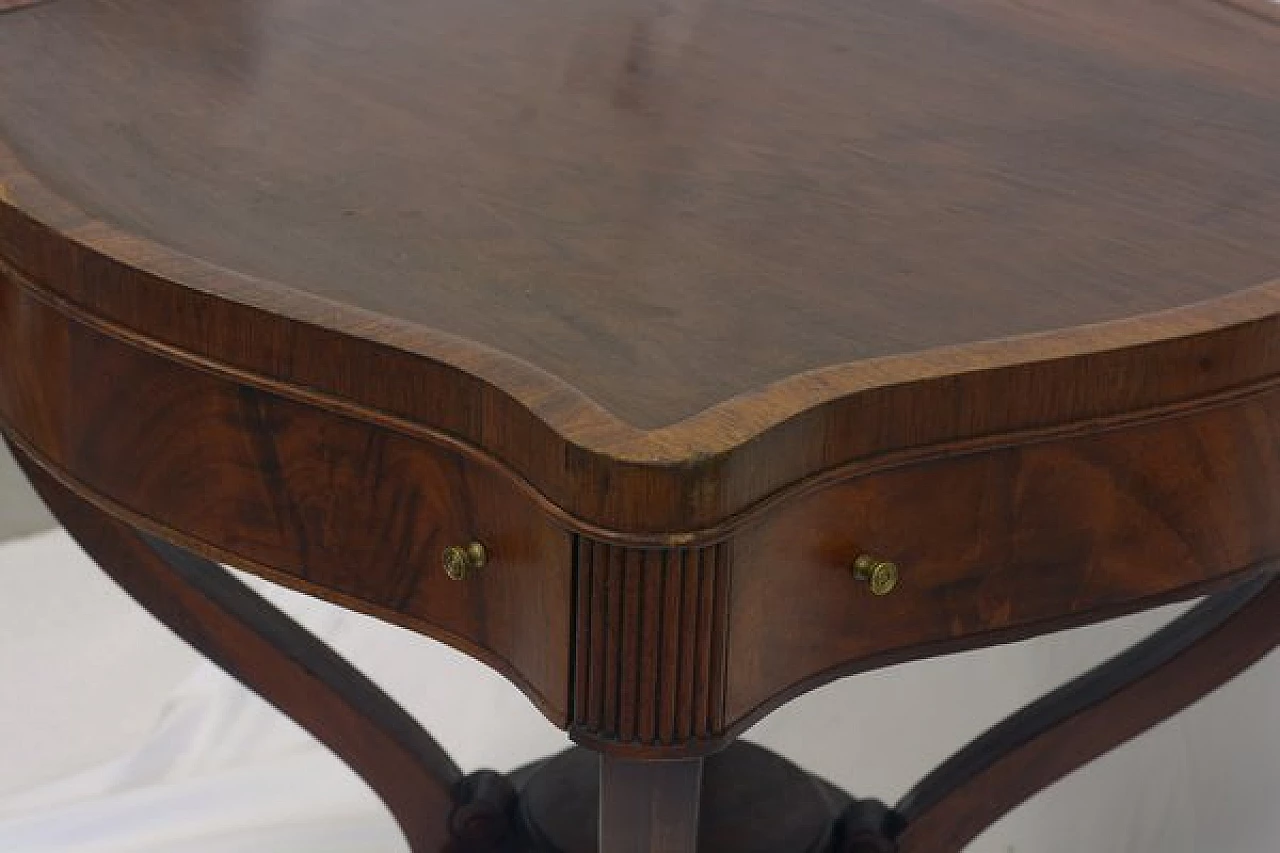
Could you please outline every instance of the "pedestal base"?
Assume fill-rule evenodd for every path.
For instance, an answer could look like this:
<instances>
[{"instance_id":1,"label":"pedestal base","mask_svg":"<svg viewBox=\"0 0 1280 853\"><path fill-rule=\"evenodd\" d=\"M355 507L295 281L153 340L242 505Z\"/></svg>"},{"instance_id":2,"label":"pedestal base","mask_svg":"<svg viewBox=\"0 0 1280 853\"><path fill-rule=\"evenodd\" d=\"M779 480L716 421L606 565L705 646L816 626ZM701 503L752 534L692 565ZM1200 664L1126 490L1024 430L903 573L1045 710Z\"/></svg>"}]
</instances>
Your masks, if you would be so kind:
<instances>
[{"instance_id":1,"label":"pedestal base","mask_svg":"<svg viewBox=\"0 0 1280 853\"><path fill-rule=\"evenodd\" d=\"M769 751L751 743L740 742L706 760L703 775L699 853L816 853L833 849L839 833L839 819L853 801L846 794ZM575 748L517 771L511 779L520 791L519 808L524 831L538 853L598 853L600 756L585 749Z\"/></svg>"}]
</instances>

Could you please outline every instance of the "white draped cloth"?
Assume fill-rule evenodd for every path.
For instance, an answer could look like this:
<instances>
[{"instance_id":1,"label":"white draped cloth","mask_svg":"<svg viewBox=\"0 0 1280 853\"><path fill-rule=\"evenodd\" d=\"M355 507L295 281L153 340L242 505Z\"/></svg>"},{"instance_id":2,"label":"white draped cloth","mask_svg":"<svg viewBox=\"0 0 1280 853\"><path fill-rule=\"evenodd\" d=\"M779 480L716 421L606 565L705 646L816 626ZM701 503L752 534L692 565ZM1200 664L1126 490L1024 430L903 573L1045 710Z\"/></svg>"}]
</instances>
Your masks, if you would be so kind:
<instances>
[{"instance_id":1,"label":"white draped cloth","mask_svg":"<svg viewBox=\"0 0 1280 853\"><path fill-rule=\"evenodd\" d=\"M0 545L0 853L404 853L408 850L386 810L352 773L290 722L196 656L116 589L60 531ZM1187 712L1074 775L1004 819L971 846L973 853L1277 853L1280 849L1280 655L1274 656ZM891 803L951 751L1014 709L1114 653L1180 612L1177 607L1023 643L902 666L838 682L800 699L754 728L749 736L859 795L874 795ZM402 630L253 579L252 584L349 658L423 722L467 771L488 766L504 771L568 745L510 684L457 652Z\"/></svg>"}]
</instances>

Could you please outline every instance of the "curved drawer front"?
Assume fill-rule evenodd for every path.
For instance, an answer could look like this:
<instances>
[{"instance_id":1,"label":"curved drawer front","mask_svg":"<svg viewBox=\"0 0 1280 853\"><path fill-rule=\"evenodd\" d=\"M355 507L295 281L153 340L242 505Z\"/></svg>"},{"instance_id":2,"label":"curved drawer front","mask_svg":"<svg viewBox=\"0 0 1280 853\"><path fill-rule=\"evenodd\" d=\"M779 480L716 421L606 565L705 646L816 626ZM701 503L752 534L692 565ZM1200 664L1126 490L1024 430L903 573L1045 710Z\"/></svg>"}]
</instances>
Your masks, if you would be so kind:
<instances>
[{"instance_id":1,"label":"curved drawer front","mask_svg":"<svg viewBox=\"0 0 1280 853\"><path fill-rule=\"evenodd\" d=\"M53 472L114 508L224 559L440 638L484 659L518 683L556 724L564 724L567 705L572 548L570 535L555 524L536 498L493 465L443 442L409 435L236 382L97 331L0 272L0 423ZM451 581L441 567L445 547L482 542L490 553L488 565L466 581Z\"/></svg>"},{"instance_id":2,"label":"curved drawer front","mask_svg":"<svg viewBox=\"0 0 1280 853\"><path fill-rule=\"evenodd\" d=\"M783 503L736 537L733 544L725 720L730 725L754 716L792 694L843 673L959 647L976 646L1150 605L1161 597L1185 594L1280 551L1280 392L1266 391L1177 417L1126 428L920 464L837 483ZM897 563L901 577L891 593L876 597L851 569L862 554Z\"/></svg>"}]
</instances>

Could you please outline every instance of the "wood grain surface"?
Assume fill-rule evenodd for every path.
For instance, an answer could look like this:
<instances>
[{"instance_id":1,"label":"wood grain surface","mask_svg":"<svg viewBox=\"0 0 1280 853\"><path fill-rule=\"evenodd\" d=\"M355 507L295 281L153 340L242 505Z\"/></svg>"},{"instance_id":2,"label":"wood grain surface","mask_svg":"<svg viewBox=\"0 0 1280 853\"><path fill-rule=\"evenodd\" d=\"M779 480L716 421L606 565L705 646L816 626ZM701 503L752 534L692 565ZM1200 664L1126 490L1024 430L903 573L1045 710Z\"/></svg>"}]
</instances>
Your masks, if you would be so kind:
<instances>
[{"instance_id":1,"label":"wood grain surface","mask_svg":"<svg viewBox=\"0 0 1280 853\"><path fill-rule=\"evenodd\" d=\"M1280 395L1271 392L1190 416L1104 433L933 462L833 485L792 501L736 537L733 544L726 714L728 720L752 719L803 684L809 687L868 665L883 665L883 650L920 657L930 646L966 639L989 642L1002 632L1018 635L1149 606L1158 599L1193 595L1227 575L1280 553ZM853 562L864 552L896 561L902 573L897 590L879 599L852 577Z\"/></svg>"},{"instance_id":2,"label":"wood grain surface","mask_svg":"<svg viewBox=\"0 0 1280 853\"><path fill-rule=\"evenodd\" d=\"M499 13L491 3L197 3L57 1L5 15L0 46L0 253L31 280L142 336L260 378L442 430L494 453L565 509L602 526L655 536L709 527L801 479L874 455L1158 408L1275 373L1256 337L1274 340L1277 264L1277 29L1259 16L1213 0L1053 3L983 0L959 8L925 0L852 4L556 2Z\"/></svg>"},{"instance_id":3,"label":"wood grain surface","mask_svg":"<svg viewBox=\"0 0 1280 853\"><path fill-rule=\"evenodd\" d=\"M377 792L394 816L416 853L442 853L450 848L449 816L453 812L455 787L464 779L460 770L413 718L342 658L217 565L146 537L79 498L17 449L17 456L40 494L74 538L117 584L186 642L295 721L345 761Z\"/></svg>"},{"instance_id":4,"label":"wood grain surface","mask_svg":"<svg viewBox=\"0 0 1280 853\"><path fill-rule=\"evenodd\" d=\"M600 785L599 849L616 853L696 853L699 849L699 817L703 779L703 759L654 762L629 760L606 755L601 758Z\"/></svg>"},{"instance_id":5,"label":"wood grain surface","mask_svg":"<svg viewBox=\"0 0 1280 853\"><path fill-rule=\"evenodd\" d=\"M284 583L432 635L486 661L515 682L557 724L568 719L573 542L528 491L501 471L452 448L244 387L135 348L62 318L48 305L22 299L19 291L0 292L0 359L8 380L0 384L0 420L15 440L82 493L128 516L130 523ZM450 580L441 567L444 547L482 541L491 553L488 567L466 583Z\"/></svg>"},{"instance_id":6,"label":"wood grain surface","mask_svg":"<svg viewBox=\"0 0 1280 853\"><path fill-rule=\"evenodd\" d=\"M0 429L85 499L150 533L443 639L491 663L525 689L550 718L601 750L673 756L710 751L785 697L841 673L1087 621L1210 588L1279 551L1280 402L1280 30L1255 7L1204 0L774 2L435 2L54 0L0 16ZM478 539L492 549L492 565L470 583L451 583L439 570L440 549ZM899 562L904 580L893 596L875 601L848 571L863 551Z\"/></svg>"},{"instance_id":7,"label":"wood grain surface","mask_svg":"<svg viewBox=\"0 0 1280 853\"><path fill-rule=\"evenodd\" d=\"M960 6L924 0L681 2L560 0L515 8L495 0L268 2L253 0L201 2L62 0L9 18L0 29L0 133L34 174L94 217L216 265L447 333L516 356L564 380L631 425L652 430L804 371L862 359L1129 317L1223 295L1280 275L1280 35L1204 1L1141 3L1144 29L1168 30L1211 18L1185 56L1165 57L1139 43L1120 50L1061 25L1045 33L1045 9L989 1ZM1096 0L1069 14L1094 27L1117 26L1117 14ZM1255 63L1240 81L1241 54Z\"/></svg>"},{"instance_id":8,"label":"wood grain surface","mask_svg":"<svg viewBox=\"0 0 1280 853\"><path fill-rule=\"evenodd\" d=\"M1054 782L1185 709L1265 657L1280 643L1280 585L1274 582L1275 562L1256 571L1236 588L1215 595L1145 641L1039 700L986 732L939 767L903 798L896 810L902 826L895 834L893 849L902 853L958 853L992 823Z\"/></svg>"},{"instance_id":9,"label":"wood grain surface","mask_svg":"<svg viewBox=\"0 0 1280 853\"><path fill-rule=\"evenodd\" d=\"M684 799L654 803L655 793L644 786L646 770L636 762L603 768L603 758L581 746L516 771L513 778L520 790L520 819L538 853L597 853L600 849L633 850L635 843L656 838L657 846L642 849L674 853L689 841L677 833L688 828L688 819L696 812L697 850L706 853L859 853L865 851L831 847L841 814L852 804L849 796L768 750L743 740L704 760L664 762L649 770L650 778L665 779ZM602 813L601 783L607 773L609 786L631 791L623 796L611 790L614 801L607 806L617 815L618 826L611 830L619 846L601 849L597 833ZM666 827L644 826L646 805L666 809L671 819Z\"/></svg>"},{"instance_id":10,"label":"wood grain surface","mask_svg":"<svg viewBox=\"0 0 1280 853\"><path fill-rule=\"evenodd\" d=\"M95 329L32 288L0 276L0 352L9 379L0 388L0 414L13 438L84 491L140 526L295 586L424 631L489 662L520 685L553 721L596 748L628 754L683 755L712 752L784 699L834 677L894 662L1077 624L1198 592L1280 549L1275 483L1280 476L1280 392L1265 387L1143 422L861 472L838 472L768 506L713 538L676 547L605 542L491 459L445 437L369 422L231 380ZM493 563L472 582L450 582L438 565L442 548L476 538L492 549ZM904 578L894 595L876 599L851 574L852 563L865 551L899 562Z\"/></svg>"},{"instance_id":11,"label":"wood grain surface","mask_svg":"<svg viewBox=\"0 0 1280 853\"><path fill-rule=\"evenodd\" d=\"M1076 625L1224 587L1280 554L1280 20L1263 0L865 0L673 0L378 0L59 0L0 3L0 428L72 529L138 599L341 751L385 794L416 850L440 849L461 826L481 849L514 844L515 788L496 773L468 778L364 684L166 541L436 637L490 664L602 759L600 844L609 851L695 851L703 760L785 699L843 674ZM1007 748L964 752L908 814L902 851L957 849L1002 810L1218 685L1274 645L1274 584L1232 619L1110 696ZM830 838L845 853L894 849L897 815L869 800L849 810ZM439 562L448 545L485 544L489 563L468 581L449 580ZM864 553L900 566L899 588L875 597L850 569ZM304 657L336 677L310 679Z\"/></svg>"},{"instance_id":12,"label":"wood grain surface","mask_svg":"<svg viewBox=\"0 0 1280 853\"><path fill-rule=\"evenodd\" d=\"M730 573L729 548L724 544L684 549L626 549L584 539L578 541L574 708L570 731L580 741L651 745L687 744L714 738L725 730Z\"/></svg>"}]
</instances>

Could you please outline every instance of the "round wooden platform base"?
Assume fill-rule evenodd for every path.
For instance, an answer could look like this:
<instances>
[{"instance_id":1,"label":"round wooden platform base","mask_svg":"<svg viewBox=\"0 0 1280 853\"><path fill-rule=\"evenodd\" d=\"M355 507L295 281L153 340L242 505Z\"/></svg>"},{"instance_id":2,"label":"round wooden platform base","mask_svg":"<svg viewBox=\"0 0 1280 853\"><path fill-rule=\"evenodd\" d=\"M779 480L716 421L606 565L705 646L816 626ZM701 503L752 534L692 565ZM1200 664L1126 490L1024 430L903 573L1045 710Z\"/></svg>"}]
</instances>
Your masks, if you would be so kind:
<instances>
[{"instance_id":1,"label":"round wooden platform base","mask_svg":"<svg viewBox=\"0 0 1280 853\"><path fill-rule=\"evenodd\" d=\"M699 853L815 853L836 849L840 819L853 800L846 794L768 750L749 743L740 742L706 760L704 768ZM597 853L599 755L578 747L516 772L511 779L520 791L520 821L538 853Z\"/></svg>"}]
</instances>

